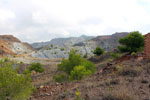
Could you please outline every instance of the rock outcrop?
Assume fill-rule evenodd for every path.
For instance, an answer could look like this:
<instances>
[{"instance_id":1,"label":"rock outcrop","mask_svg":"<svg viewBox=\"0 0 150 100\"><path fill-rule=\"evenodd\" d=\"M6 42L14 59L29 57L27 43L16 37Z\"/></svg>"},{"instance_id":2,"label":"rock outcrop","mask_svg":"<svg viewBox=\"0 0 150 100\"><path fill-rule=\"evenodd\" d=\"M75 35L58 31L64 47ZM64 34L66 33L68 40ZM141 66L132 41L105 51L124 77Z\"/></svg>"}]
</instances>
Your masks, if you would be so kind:
<instances>
[{"instance_id":1,"label":"rock outcrop","mask_svg":"<svg viewBox=\"0 0 150 100\"><path fill-rule=\"evenodd\" d=\"M12 55L23 54L24 54L32 52L33 49L32 48L29 44L25 43L23 43L18 39L12 35L0 35L0 56Z\"/></svg>"}]
</instances>

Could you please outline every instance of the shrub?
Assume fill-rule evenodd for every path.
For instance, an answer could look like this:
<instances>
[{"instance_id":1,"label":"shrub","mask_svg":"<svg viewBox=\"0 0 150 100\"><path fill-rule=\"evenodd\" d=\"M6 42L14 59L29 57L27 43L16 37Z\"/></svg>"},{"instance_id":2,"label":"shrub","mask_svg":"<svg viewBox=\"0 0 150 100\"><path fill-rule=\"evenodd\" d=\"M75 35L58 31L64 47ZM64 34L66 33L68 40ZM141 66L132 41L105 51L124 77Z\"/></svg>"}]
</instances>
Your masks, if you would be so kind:
<instances>
[{"instance_id":1,"label":"shrub","mask_svg":"<svg viewBox=\"0 0 150 100\"><path fill-rule=\"evenodd\" d=\"M134 52L132 52L131 55L136 55L136 53Z\"/></svg>"},{"instance_id":2,"label":"shrub","mask_svg":"<svg viewBox=\"0 0 150 100\"><path fill-rule=\"evenodd\" d=\"M88 70L83 66L78 66L74 67L74 68L71 72L71 74L69 78L71 80L80 80L87 76L92 74L93 73L89 70Z\"/></svg>"},{"instance_id":3,"label":"shrub","mask_svg":"<svg viewBox=\"0 0 150 100\"><path fill-rule=\"evenodd\" d=\"M122 45L118 47L119 51L122 52L129 52L130 53L139 51L143 50L144 46L144 36L142 36L142 34L137 31L133 31L135 32L132 32L126 37L120 39L119 42L119 43Z\"/></svg>"},{"instance_id":4,"label":"shrub","mask_svg":"<svg viewBox=\"0 0 150 100\"><path fill-rule=\"evenodd\" d=\"M94 54L98 56L102 55L104 52L104 50L102 48L98 47L94 50Z\"/></svg>"},{"instance_id":5,"label":"shrub","mask_svg":"<svg viewBox=\"0 0 150 100\"><path fill-rule=\"evenodd\" d=\"M44 69L40 63L33 63L28 67L29 68L25 70L24 73L24 74L31 73L33 71L41 73L44 72Z\"/></svg>"},{"instance_id":6,"label":"shrub","mask_svg":"<svg viewBox=\"0 0 150 100\"><path fill-rule=\"evenodd\" d=\"M61 64L58 64L58 70L65 72L70 78L72 80L78 80L84 78L86 76L91 74L95 72L96 68L94 64L91 62L83 58L73 50L72 50L69 55L69 58L68 59L64 59L63 57ZM74 76L77 75L76 77Z\"/></svg>"},{"instance_id":7,"label":"shrub","mask_svg":"<svg viewBox=\"0 0 150 100\"><path fill-rule=\"evenodd\" d=\"M64 59L63 57L61 64L58 65L58 70L66 72L69 76L70 75L72 70L73 70L75 66L83 65L87 70L91 70L91 72L94 72L96 68L95 69L95 65L91 62L83 58L78 54L76 54L74 50L72 50L69 55L69 59Z\"/></svg>"},{"instance_id":8,"label":"shrub","mask_svg":"<svg viewBox=\"0 0 150 100\"><path fill-rule=\"evenodd\" d=\"M5 57L7 58L4 58L4 62L6 62L10 61L9 58Z\"/></svg>"},{"instance_id":9,"label":"shrub","mask_svg":"<svg viewBox=\"0 0 150 100\"><path fill-rule=\"evenodd\" d=\"M120 57L120 54L118 53L111 53L111 55L110 53L111 57L115 59Z\"/></svg>"},{"instance_id":10,"label":"shrub","mask_svg":"<svg viewBox=\"0 0 150 100\"><path fill-rule=\"evenodd\" d=\"M64 48L61 48L61 51L64 51Z\"/></svg>"},{"instance_id":11,"label":"shrub","mask_svg":"<svg viewBox=\"0 0 150 100\"><path fill-rule=\"evenodd\" d=\"M53 79L57 82L62 83L63 82L67 82L68 80L68 76L65 74L60 74L53 76Z\"/></svg>"},{"instance_id":12,"label":"shrub","mask_svg":"<svg viewBox=\"0 0 150 100\"><path fill-rule=\"evenodd\" d=\"M31 78L29 75L26 75L18 74L16 70L11 67L14 65L10 64L6 63L8 64L3 64L0 68L0 99L3 100L27 100L30 96L33 91L34 87L33 89Z\"/></svg>"}]
</instances>

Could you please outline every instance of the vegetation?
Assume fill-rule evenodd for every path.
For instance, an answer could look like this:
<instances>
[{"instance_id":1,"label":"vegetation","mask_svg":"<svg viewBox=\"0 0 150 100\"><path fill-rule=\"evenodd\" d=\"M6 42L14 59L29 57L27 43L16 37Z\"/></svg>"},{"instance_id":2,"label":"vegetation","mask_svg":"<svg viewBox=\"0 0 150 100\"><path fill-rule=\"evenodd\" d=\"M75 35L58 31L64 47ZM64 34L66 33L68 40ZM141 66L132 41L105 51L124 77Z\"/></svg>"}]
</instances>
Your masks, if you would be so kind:
<instances>
[{"instance_id":1,"label":"vegetation","mask_svg":"<svg viewBox=\"0 0 150 100\"><path fill-rule=\"evenodd\" d=\"M72 50L69 55L69 58L68 59L64 59L63 57L61 64L58 65L58 70L65 72L69 77L69 78L71 81L74 80L79 80L89 75L90 75L95 72L96 69L94 64L91 62L83 58L73 50Z\"/></svg>"},{"instance_id":2,"label":"vegetation","mask_svg":"<svg viewBox=\"0 0 150 100\"><path fill-rule=\"evenodd\" d=\"M118 53L111 53L111 55L110 53L111 57L115 59L120 57L120 54Z\"/></svg>"},{"instance_id":3,"label":"vegetation","mask_svg":"<svg viewBox=\"0 0 150 100\"><path fill-rule=\"evenodd\" d=\"M7 60L7 61L6 63L6 58L5 60L1 60L0 67L0 99L3 100L27 100L30 96L33 91L34 87L33 89L31 77L29 75L19 74L17 72L17 67L13 67L16 66L16 63L12 61Z\"/></svg>"},{"instance_id":4,"label":"vegetation","mask_svg":"<svg viewBox=\"0 0 150 100\"><path fill-rule=\"evenodd\" d=\"M53 79L57 82L62 83L63 82L67 82L68 80L68 76L65 74L62 73L54 76L53 75Z\"/></svg>"},{"instance_id":5,"label":"vegetation","mask_svg":"<svg viewBox=\"0 0 150 100\"><path fill-rule=\"evenodd\" d=\"M25 70L24 73L24 74L31 73L33 71L41 73L44 72L44 69L40 63L33 63L28 67L29 68Z\"/></svg>"},{"instance_id":6,"label":"vegetation","mask_svg":"<svg viewBox=\"0 0 150 100\"><path fill-rule=\"evenodd\" d=\"M61 48L61 51L64 51L64 48Z\"/></svg>"},{"instance_id":7,"label":"vegetation","mask_svg":"<svg viewBox=\"0 0 150 100\"><path fill-rule=\"evenodd\" d=\"M89 70L88 70L83 66L75 66L73 70L71 72L69 79L72 80L80 80L87 76L91 75L93 73Z\"/></svg>"},{"instance_id":8,"label":"vegetation","mask_svg":"<svg viewBox=\"0 0 150 100\"><path fill-rule=\"evenodd\" d=\"M143 50L144 46L144 36L142 36L142 34L137 31L133 31L135 32L132 32L126 37L120 39L119 42L119 43L122 45L118 47L119 51L122 52L130 52L128 53L137 52Z\"/></svg>"},{"instance_id":9,"label":"vegetation","mask_svg":"<svg viewBox=\"0 0 150 100\"><path fill-rule=\"evenodd\" d=\"M87 53L82 57L84 58L88 58L88 54Z\"/></svg>"},{"instance_id":10,"label":"vegetation","mask_svg":"<svg viewBox=\"0 0 150 100\"><path fill-rule=\"evenodd\" d=\"M76 95L76 99L74 100L85 100L81 98L79 90L77 90L75 94Z\"/></svg>"},{"instance_id":11,"label":"vegetation","mask_svg":"<svg viewBox=\"0 0 150 100\"><path fill-rule=\"evenodd\" d=\"M104 51L101 47L97 47L94 51L94 54L98 56L102 55L104 52Z\"/></svg>"}]
</instances>

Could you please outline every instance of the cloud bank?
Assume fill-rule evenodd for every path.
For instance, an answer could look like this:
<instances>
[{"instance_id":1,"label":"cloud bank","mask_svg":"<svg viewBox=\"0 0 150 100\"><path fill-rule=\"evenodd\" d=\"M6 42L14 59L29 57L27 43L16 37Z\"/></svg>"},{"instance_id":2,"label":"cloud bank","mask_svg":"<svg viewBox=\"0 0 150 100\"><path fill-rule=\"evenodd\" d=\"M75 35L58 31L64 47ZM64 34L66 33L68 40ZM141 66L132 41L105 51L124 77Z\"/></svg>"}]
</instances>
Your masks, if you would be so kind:
<instances>
[{"instance_id":1,"label":"cloud bank","mask_svg":"<svg viewBox=\"0 0 150 100\"><path fill-rule=\"evenodd\" d=\"M75 36L79 36L83 34L88 35L104 35L111 34L117 32L121 32L125 31L126 32L138 30L144 34L150 31L149 26L150 28L150 0L0 0L0 34L10 34L14 35L23 41L30 42L47 41L53 38L62 37Z\"/></svg>"}]
</instances>

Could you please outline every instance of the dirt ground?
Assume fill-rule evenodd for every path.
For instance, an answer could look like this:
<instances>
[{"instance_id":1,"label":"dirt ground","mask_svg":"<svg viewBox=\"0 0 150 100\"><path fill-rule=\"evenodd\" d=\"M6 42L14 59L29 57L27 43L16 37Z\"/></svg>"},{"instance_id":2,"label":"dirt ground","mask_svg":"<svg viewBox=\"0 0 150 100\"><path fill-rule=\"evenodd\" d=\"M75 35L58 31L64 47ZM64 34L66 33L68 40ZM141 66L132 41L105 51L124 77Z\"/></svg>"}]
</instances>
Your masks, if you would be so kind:
<instances>
[{"instance_id":1,"label":"dirt ground","mask_svg":"<svg viewBox=\"0 0 150 100\"><path fill-rule=\"evenodd\" d=\"M36 85L37 91L32 94L31 100L76 100L76 94L75 96L76 91L79 91L81 95L79 96L84 100L150 100L150 61L146 60L142 57L137 57L131 56L129 57L122 57L118 59L114 60L109 59L100 61L96 63L97 69L96 73L95 73L91 76L85 79L68 83L57 83L51 78L58 72L57 69L57 65L62 60L58 59L54 59L48 60L50 59L25 58L27 59L21 58L14 58L12 59L23 61L28 64L32 62L38 62L42 63L44 68L45 68L45 72L40 74L38 73L32 75L33 83L35 87Z\"/></svg>"}]
</instances>

